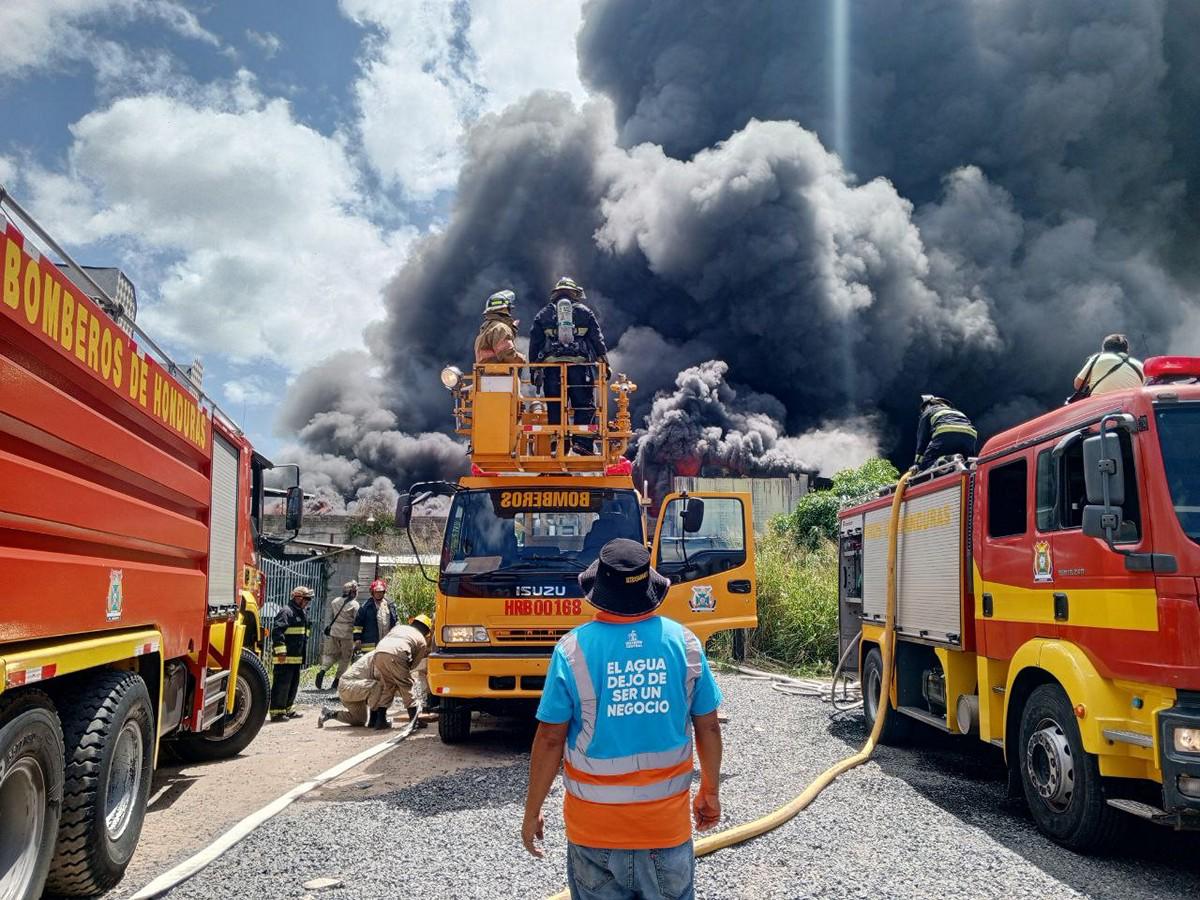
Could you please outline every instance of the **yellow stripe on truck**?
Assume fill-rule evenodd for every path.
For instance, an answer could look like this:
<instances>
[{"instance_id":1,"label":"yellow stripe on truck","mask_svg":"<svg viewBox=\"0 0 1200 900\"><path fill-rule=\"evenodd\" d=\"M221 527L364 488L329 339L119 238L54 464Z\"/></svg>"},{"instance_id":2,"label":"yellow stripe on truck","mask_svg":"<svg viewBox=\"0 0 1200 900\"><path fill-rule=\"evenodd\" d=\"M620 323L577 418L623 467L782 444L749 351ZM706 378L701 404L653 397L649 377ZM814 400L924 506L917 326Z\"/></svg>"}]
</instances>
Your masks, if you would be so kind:
<instances>
[{"instance_id":1,"label":"yellow stripe on truck","mask_svg":"<svg viewBox=\"0 0 1200 900\"><path fill-rule=\"evenodd\" d=\"M1113 588L1091 589L1070 588L1060 585L1034 589L984 581L975 596L975 615L978 622L988 621L1047 624L1100 628L1112 630L1158 631L1158 597L1154 588L1132 589ZM1069 595L1070 619L1059 623L1054 616L1054 595L1058 591ZM984 619L982 603L983 592L991 594L993 602L992 616Z\"/></svg>"}]
</instances>

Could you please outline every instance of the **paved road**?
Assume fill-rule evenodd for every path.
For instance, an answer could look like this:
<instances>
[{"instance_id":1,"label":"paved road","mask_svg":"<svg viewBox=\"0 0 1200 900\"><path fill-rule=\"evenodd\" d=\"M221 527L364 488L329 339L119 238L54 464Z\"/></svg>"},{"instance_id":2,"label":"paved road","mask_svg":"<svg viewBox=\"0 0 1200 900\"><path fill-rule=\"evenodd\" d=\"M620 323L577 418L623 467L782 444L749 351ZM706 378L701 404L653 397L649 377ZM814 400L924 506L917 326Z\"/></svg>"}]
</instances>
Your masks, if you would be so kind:
<instances>
[{"instance_id":1,"label":"paved road","mask_svg":"<svg viewBox=\"0 0 1200 900\"><path fill-rule=\"evenodd\" d=\"M1117 856L1102 860L1079 857L1041 838L1022 808L1006 802L1003 772L992 749L938 738L904 750L884 748L872 762L840 779L807 811L775 833L699 861L696 890L700 898L900 897L905 898L1173 898L1194 900L1200 892L1200 836L1172 834L1131 820L1128 842ZM294 806L235 848L219 863L169 895L174 900L257 897L371 898L375 897L464 898L544 897L563 886L564 849L557 787L547 811L548 858L537 862L523 853L518 840L530 730L515 723L489 720L467 746L443 748L430 729ZM857 748L863 737L860 716L831 722L827 707L810 700L784 696L763 683L721 675L727 713L723 827L752 818L788 800L829 764ZM319 877L340 878L339 887L307 892L302 882ZM347 749L355 738L329 730L319 740Z\"/></svg>"}]
</instances>

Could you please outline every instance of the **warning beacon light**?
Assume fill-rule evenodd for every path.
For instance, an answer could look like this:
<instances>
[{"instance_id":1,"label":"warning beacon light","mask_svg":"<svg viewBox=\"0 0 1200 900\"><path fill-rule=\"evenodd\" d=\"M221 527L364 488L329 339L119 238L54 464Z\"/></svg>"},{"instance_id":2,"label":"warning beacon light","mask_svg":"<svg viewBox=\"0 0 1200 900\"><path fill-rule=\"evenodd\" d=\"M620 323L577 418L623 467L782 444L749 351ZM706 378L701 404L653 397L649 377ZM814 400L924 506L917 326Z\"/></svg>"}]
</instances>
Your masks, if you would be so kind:
<instances>
[{"instance_id":1,"label":"warning beacon light","mask_svg":"<svg viewBox=\"0 0 1200 900\"><path fill-rule=\"evenodd\" d=\"M1148 384L1162 383L1178 379L1195 378L1200 377L1200 357L1172 356L1156 356L1146 360L1144 364L1144 376Z\"/></svg>"},{"instance_id":2,"label":"warning beacon light","mask_svg":"<svg viewBox=\"0 0 1200 900\"><path fill-rule=\"evenodd\" d=\"M463 374L461 370L455 366L447 366L441 371L440 376L441 383L449 390L453 390L459 386L462 380Z\"/></svg>"}]
</instances>

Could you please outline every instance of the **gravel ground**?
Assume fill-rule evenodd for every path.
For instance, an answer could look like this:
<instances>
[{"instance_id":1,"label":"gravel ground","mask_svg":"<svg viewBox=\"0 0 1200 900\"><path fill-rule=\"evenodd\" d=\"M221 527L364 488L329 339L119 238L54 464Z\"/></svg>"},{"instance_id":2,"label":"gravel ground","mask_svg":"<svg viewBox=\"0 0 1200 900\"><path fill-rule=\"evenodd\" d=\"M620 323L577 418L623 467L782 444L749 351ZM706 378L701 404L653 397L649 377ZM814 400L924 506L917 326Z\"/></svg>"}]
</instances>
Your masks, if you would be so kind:
<instances>
[{"instance_id":1,"label":"gravel ground","mask_svg":"<svg viewBox=\"0 0 1200 900\"><path fill-rule=\"evenodd\" d=\"M698 861L696 894L701 898L1014 898L1196 898L1200 881L1200 836L1173 834L1133 820L1122 854L1104 861L1077 856L1041 838L1023 809L1006 801L1004 775L996 750L934 736L911 749L882 749L870 763L840 778L807 810L776 832ZM565 885L565 846L561 817L561 787L557 785L546 808L547 856L541 862L526 855L518 843L531 730L510 722L475 736L485 763L362 799L301 801L256 832L215 865L170 894L171 900L306 897L333 900L392 897L449 898L544 898ZM764 683L720 675L730 721L725 729L724 827L754 818L789 800L819 772L858 747L864 736L859 715L831 722L826 705L780 694ZM409 779L403 744L378 763ZM302 883L321 876L341 879L339 887L308 893Z\"/></svg>"}]
</instances>

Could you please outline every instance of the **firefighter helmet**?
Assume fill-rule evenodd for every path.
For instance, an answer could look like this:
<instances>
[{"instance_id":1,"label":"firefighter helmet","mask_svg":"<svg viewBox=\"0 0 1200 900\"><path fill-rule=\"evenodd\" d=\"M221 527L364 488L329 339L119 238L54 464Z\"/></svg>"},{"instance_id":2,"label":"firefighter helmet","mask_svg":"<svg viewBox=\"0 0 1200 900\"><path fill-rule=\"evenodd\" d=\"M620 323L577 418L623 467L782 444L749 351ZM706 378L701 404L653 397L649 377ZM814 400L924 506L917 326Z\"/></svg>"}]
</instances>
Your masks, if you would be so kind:
<instances>
[{"instance_id":1,"label":"firefighter helmet","mask_svg":"<svg viewBox=\"0 0 1200 900\"><path fill-rule=\"evenodd\" d=\"M377 591L386 592L387 588L386 582L382 579L375 579L370 586L370 592L373 593Z\"/></svg>"},{"instance_id":2,"label":"firefighter helmet","mask_svg":"<svg viewBox=\"0 0 1200 900\"><path fill-rule=\"evenodd\" d=\"M505 289L496 292L489 296L485 303L484 313L510 310L516 301L516 295L512 290Z\"/></svg>"},{"instance_id":3,"label":"firefighter helmet","mask_svg":"<svg viewBox=\"0 0 1200 900\"><path fill-rule=\"evenodd\" d=\"M419 614L410 618L410 624L414 625L419 624L423 625L427 632L432 633L433 627L432 619L427 614Z\"/></svg>"},{"instance_id":4,"label":"firefighter helmet","mask_svg":"<svg viewBox=\"0 0 1200 900\"><path fill-rule=\"evenodd\" d=\"M931 406L938 405L944 405L948 406L949 402L945 399L932 394L921 394L920 409L923 411Z\"/></svg>"},{"instance_id":5,"label":"firefighter helmet","mask_svg":"<svg viewBox=\"0 0 1200 900\"><path fill-rule=\"evenodd\" d=\"M553 300L563 297L567 297L574 301L587 300L585 289L568 276L564 276L559 279L551 293L550 299Z\"/></svg>"},{"instance_id":6,"label":"firefighter helmet","mask_svg":"<svg viewBox=\"0 0 1200 900\"><path fill-rule=\"evenodd\" d=\"M292 597L299 597L305 599L312 599L314 596L314 592L310 587L301 585L294 588L292 592Z\"/></svg>"}]
</instances>

